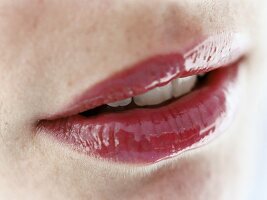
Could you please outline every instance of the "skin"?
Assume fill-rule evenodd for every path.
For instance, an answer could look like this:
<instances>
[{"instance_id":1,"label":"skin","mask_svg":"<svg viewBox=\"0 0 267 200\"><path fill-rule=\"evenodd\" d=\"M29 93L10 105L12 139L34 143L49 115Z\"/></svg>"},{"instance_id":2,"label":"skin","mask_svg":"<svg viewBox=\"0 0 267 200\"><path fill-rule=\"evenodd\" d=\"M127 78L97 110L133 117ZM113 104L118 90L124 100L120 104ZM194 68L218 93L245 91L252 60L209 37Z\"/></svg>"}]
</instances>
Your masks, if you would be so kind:
<instances>
[{"instance_id":1,"label":"skin","mask_svg":"<svg viewBox=\"0 0 267 200\"><path fill-rule=\"evenodd\" d=\"M253 172L257 148L261 133L256 122L260 116L256 114L255 106L261 101L264 88L262 83L266 75L266 60L264 54L267 49L265 38L267 32L265 27L267 8L265 0L194 0L190 1L182 0L99 0L81 1L63 0L0 0L0 171L0 199L35 199L68 200L77 199L81 200L96 199L106 200L121 199L161 199L200 200L215 199L219 200L230 199L244 199ZM244 63L241 80L242 98L237 115L223 136L205 147L184 154L175 158L150 166L121 165L89 158L76 152L46 136L35 131L36 122L46 116L62 110L74 97L82 93L85 89L147 57L157 54L164 54L178 51L201 35L211 35L223 32L240 32L248 35L251 41L251 48Z\"/></svg>"}]
</instances>

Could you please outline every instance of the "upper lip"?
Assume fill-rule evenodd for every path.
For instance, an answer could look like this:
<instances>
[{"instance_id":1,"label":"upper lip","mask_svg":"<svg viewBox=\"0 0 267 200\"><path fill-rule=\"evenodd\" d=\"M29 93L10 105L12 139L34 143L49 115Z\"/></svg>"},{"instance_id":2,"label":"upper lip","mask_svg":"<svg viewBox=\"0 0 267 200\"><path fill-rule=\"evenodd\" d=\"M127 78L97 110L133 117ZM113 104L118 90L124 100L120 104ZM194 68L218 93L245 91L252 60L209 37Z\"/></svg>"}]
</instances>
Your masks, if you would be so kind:
<instances>
[{"instance_id":1,"label":"upper lip","mask_svg":"<svg viewBox=\"0 0 267 200\"><path fill-rule=\"evenodd\" d=\"M248 43L246 41L244 36L238 33L223 33L210 37L204 37L195 42L193 45L189 46L182 51L181 52L155 56L153 57L135 64L127 70L120 72L88 89L82 94L77 96L64 110L51 115L46 118L50 120L60 118L77 114L104 104L106 104L124 99L138 95L159 86L165 85L166 84L175 78L184 77L204 73L230 64L234 62L246 52L248 48Z\"/></svg>"}]
</instances>

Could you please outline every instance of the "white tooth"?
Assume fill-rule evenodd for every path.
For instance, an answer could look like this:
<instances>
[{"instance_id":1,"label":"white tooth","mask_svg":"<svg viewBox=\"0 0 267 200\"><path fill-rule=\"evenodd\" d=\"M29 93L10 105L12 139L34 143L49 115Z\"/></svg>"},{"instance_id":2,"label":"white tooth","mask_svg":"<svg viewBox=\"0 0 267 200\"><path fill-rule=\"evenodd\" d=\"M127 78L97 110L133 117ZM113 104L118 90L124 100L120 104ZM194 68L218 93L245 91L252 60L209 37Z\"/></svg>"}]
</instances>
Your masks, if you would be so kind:
<instances>
[{"instance_id":1,"label":"white tooth","mask_svg":"<svg viewBox=\"0 0 267 200\"><path fill-rule=\"evenodd\" d=\"M129 99L126 99L119 101L107 104L108 105L112 107L126 106L130 104L132 102L132 98L127 98Z\"/></svg>"},{"instance_id":2,"label":"white tooth","mask_svg":"<svg viewBox=\"0 0 267 200\"><path fill-rule=\"evenodd\" d=\"M134 102L139 106L152 105L156 105L161 103L172 98L172 84L171 82L166 85L161 87L158 87L143 94L139 95L135 97L134 98Z\"/></svg>"},{"instance_id":3,"label":"white tooth","mask_svg":"<svg viewBox=\"0 0 267 200\"><path fill-rule=\"evenodd\" d=\"M197 76L193 75L195 76L192 76L181 78L174 79L172 82L173 94L174 97L178 97L183 95L191 91L191 90L194 86L197 80Z\"/></svg>"}]
</instances>

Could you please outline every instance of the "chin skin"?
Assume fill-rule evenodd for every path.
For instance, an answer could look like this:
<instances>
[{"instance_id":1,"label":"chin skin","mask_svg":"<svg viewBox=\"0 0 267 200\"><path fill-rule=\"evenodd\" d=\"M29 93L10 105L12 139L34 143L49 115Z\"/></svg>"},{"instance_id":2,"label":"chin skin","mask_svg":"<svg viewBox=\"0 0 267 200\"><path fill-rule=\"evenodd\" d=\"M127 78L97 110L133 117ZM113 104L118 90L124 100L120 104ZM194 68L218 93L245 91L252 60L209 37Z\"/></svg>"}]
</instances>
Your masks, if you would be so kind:
<instances>
[{"instance_id":1,"label":"chin skin","mask_svg":"<svg viewBox=\"0 0 267 200\"><path fill-rule=\"evenodd\" d=\"M210 2L211 1L156 1L152 4L146 1L101 1L76 2L69 0L55 1L51 0L35 1L31 0L19 1L0 0L0 170L0 199L25 199L78 200L98 199L102 200L125 199L133 200L148 199L212 200L243 199L247 192L254 169L257 147L260 140L257 121L258 114L256 108L264 91L263 82L266 75L266 60L264 55L266 51L265 36L267 32L263 26L267 7L263 1L243 1L239 0ZM252 49L245 62L241 75L242 100L237 114L231 125L223 135L205 147L185 153L180 156L149 166L120 165L92 159L73 151L50 138L36 134L35 126L38 119L45 114L60 110L67 101L88 87L125 68L136 61L156 54L176 51L199 34L208 35L222 31L240 31L252 37ZM245 13L255 13L255 18L250 17Z\"/></svg>"}]
</instances>

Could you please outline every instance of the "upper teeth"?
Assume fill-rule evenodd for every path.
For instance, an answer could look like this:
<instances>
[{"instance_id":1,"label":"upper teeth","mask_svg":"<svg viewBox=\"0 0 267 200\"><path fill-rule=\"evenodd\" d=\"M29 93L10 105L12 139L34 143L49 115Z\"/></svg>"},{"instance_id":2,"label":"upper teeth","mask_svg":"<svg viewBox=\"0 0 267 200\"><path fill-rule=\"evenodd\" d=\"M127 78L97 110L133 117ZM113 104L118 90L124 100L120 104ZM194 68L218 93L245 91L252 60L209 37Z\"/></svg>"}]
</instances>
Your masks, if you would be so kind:
<instances>
[{"instance_id":1,"label":"upper teeth","mask_svg":"<svg viewBox=\"0 0 267 200\"><path fill-rule=\"evenodd\" d=\"M143 94L134 97L108 104L109 106L114 107L125 106L129 105L132 101L132 100L139 106L156 105L164 102L171 99L173 97L177 98L191 91L195 84L197 79L196 75L192 76L182 78L178 78L173 80L166 85L161 87L157 87Z\"/></svg>"},{"instance_id":2,"label":"upper teeth","mask_svg":"<svg viewBox=\"0 0 267 200\"><path fill-rule=\"evenodd\" d=\"M175 79L172 81L173 91L173 95L174 97L178 97L183 95L191 91L191 90L194 86L197 80L197 76L188 76L190 77L178 78L180 79Z\"/></svg>"},{"instance_id":3,"label":"upper teeth","mask_svg":"<svg viewBox=\"0 0 267 200\"><path fill-rule=\"evenodd\" d=\"M172 98L173 94L172 93L172 82L171 82L166 85L161 87L157 87L143 94L137 96L133 98L135 103L140 106L151 105L156 105L161 103Z\"/></svg>"},{"instance_id":4,"label":"upper teeth","mask_svg":"<svg viewBox=\"0 0 267 200\"><path fill-rule=\"evenodd\" d=\"M130 104L132 102L132 98L127 98L129 99L126 99L112 103L107 104L112 107L126 106Z\"/></svg>"}]
</instances>

